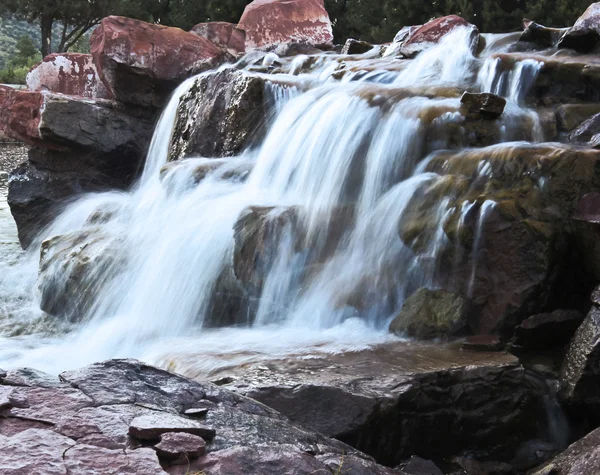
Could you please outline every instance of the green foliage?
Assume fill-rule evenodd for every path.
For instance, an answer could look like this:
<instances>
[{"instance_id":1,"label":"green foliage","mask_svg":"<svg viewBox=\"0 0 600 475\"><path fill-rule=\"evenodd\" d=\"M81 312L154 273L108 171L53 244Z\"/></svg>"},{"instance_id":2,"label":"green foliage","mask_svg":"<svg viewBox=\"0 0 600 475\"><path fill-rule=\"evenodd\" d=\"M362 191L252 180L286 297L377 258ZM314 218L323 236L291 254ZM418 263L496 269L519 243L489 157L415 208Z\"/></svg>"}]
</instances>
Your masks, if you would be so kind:
<instances>
[{"instance_id":1,"label":"green foliage","mask_svg":"<svg viewBox=\"0 0 600 475\"><path fill-rule=\"evenodd\" d=\"M0 83L17 84L25 84L25 80L28 72L34 66L41 60L41 55L37 52L37 48L34 42L29 36L23 35L17 40L15 48L15 53L4 68L0 70Z\"/></svg>"}]
</instances>

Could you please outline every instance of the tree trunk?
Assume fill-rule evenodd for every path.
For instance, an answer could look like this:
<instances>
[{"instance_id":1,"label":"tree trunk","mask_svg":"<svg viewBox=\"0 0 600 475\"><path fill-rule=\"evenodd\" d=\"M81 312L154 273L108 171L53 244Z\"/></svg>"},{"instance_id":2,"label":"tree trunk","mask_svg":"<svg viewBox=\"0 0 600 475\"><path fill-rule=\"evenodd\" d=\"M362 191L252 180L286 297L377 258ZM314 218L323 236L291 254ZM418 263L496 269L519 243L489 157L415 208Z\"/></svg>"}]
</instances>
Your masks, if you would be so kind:
<instances>
[{"instance_id":1,"label":"tree trunk","mask_svg":"<svg viewBox=\"0 0 600 475\"><path fill-rule=\"evenodd\" d=\"M53 16L50 14L43 14L41 18L41 49L42 57L46 57L48 55L52 52L52 36Z\"/></svg>"}]
</instances>

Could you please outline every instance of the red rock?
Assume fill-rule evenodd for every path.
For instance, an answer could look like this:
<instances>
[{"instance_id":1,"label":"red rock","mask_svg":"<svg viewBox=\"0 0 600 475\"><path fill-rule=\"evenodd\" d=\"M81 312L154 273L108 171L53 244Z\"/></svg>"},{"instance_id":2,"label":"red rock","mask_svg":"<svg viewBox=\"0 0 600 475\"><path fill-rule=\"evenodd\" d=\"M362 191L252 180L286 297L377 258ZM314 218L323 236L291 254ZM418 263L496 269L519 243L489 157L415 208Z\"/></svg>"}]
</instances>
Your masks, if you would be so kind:
<instances>
[{"instance_id":1,"label":"red rock","mask_svg":"<svg viewBox=\"0 0 600 475\"><path fill-rule=\"evenodd\" d=\"M186 78L194 74L218 66L228 58L227 53L207 39L180 29L147 23L142 21L116 16L105 17L91 36L91 53L101 79L113 96L122 102L153 107L161 107L176 86Z\"/></svg>"},{"instance_id":2,"label":"red rock","mask_svg":"<svg viewBox=\"0 0 600 475\"><path fill-rule=\"evenodd\" d=\"M447 34L460 27L465 27L471 29L473 41L473 49L476 49L478 42L474 40L479 38L479 33L476 27L457 15L450 15L435 19L409 32L407 39L403 43L401 52L406 56L412 56L438 43Z\"/></svg>"},{"instance_id":3,"label":"red rock","mask_svg":"<svg viewBox=\"0 0 600 475\"><path fill-rule=\"evenodd\" d=\"M18 90L5 86L0 86L0 128L8 137L26 142L34 145L41 143L39 128L41 117L40 111L44 101L43 93L37 92L33 92Z\"/></svg>"},{"instance_id":4,"label":"red rock","mask_svg":"<svg viewBox=\"0 0 600 475\"><path fill-rule=\"evenodd\" d=\"M195 25L189 32L204 38L205 38L219 46L223 47L233 54L243 53L245 50L245 44L246 36L244 31L238 28L235 24L224 22L209 22Z\"/></svg>"},{"instance_id":5,"label":"red rock","mask_svg":"<svg viewBox=\"0 0 600 475\"><path fill-rule=\"evenodd\" d=\"M272 49L283 43L302 43L316 46L329 45L333 42L332 26L329 17L322 0L255 0L246 7L238 27L246 32L246 50L261 49Z\"/></svg>"},{"instance_id":6,"label":"red rock","mask_svg":"<svg viewBox=\"0 0 600 475\"><path fill-rule=\"evenodd\" d=\"M90 98L110 98L111 96L99 77L91 55L75 53L62 53L48 55L41 63L31 70L27 76L27 86L30 91L46 91Z\"/></svg>"},{"instance_id":7,"label":"red rock","mask_svg":"<svg viewBox=\"0 0 600 475\"><path fill-rule=\"evenodd\" d=\"M176 459L183 455L187 459L192 458L197 458L205 454L206 443L202 437L187 433L166 433L161 436L161 441L154 446L158 456L167 459Z\"/></svg>"}]
</instances>

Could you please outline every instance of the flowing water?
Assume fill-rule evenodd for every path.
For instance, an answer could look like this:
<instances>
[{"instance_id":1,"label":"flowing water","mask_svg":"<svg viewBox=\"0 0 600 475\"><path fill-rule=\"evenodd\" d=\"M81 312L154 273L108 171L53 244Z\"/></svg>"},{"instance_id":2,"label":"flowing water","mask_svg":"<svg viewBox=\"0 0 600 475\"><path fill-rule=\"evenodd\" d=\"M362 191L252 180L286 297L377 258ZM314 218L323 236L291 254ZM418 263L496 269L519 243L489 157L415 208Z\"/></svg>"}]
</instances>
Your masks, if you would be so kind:
<instances>
[{"instance_id":1,"label":"flowing water","mask_svg":"<svg viewBox=\"0 0 600 475\"><path fill-rule=\"evenodd\" d=\"M398 226L411 199L438 179L437 174L421 172L429 154L449 147L446 126L462 122L458 98L444 95L445 88L471 89L499 93L509 100L500 124L502 140L509 142L522 133L514 124L527 117L532 124L530 140L542 140L538 116L521 104L539 68L539 64L521 63L511 72L499 72L495 60L473 56L469 31L458 30L413 61L398 62L388 59L359 58L339 79L340 57L326 54L315 58L297 57L278 75L287 86L268 85L274 104L274 117L261 144L232 159L197 185L192 178L195 167L207 159L192 159L163 173L180 98L194 83L193 77L178 88L157 125L143 175L132 191L87 195L75 202L41 235L29 254L16 251L14 226L7 228L6 206L1 207L1 237L10 240L10 252L3 251L0 285L2 329L0 367L31 366L53 372L112 357L136 357L182 371L207 374L221 367L259 359L359 349L394 339L386 329L408 294L420 287L433 285L439 250L448 244L441 225L448 211L448 202L442 199L432 213L441 224L419 258L398 237ZM255 310L241 313L233 325L209 328L210 303L220 276L232 261L235 222L248 207L276 207L273 214L294 208L304 229L305 251L297 251L292 229L284 229ZM98 266L81 298L90 300L81 323L59 323L39 310L37 275L40 244L45 238L83 230L114 244L115 258L111 266ZM352 225L344 227L332 253L328 246L336 212L350 205L353 210ZM504 37L489 37L485 56L505 46ZM243 166L253 169L246 181L233 178L230 172ZM426 124L427 110L447 110ZM438 91L434 94L404 93L411 88ZM52 282L61 281L65 269L55 268ZM100 222L88 219L96 213L104 215ZM352 303L357 292L361 294L361 304Z\"/></svg>"}]
</instances>

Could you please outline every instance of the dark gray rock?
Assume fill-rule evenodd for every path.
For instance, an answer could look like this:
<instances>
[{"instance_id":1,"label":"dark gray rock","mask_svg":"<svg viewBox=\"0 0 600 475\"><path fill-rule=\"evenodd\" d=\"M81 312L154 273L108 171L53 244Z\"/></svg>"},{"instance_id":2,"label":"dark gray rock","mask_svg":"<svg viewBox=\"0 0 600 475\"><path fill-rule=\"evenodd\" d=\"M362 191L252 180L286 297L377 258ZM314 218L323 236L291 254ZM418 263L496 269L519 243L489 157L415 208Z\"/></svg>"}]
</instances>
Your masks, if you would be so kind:
<instances>
[{"instance_id":1,"label":"dark gray rock","mask_svg":"<svg viewBox=\"0 0 600 475\"><path fill-rule=\"evenodd\" d=\"M444 473L432 462L428 460L422 459L414 455L406 464L401 464L402 471L409 475L444 475Z\"/></svg>"},{"instance_id":2,"label":"dark gray rock","mask_svg":"<svg viewBox=\"0 0 600 475\"><path fill-rule=\"evenodd\" d=\"M465 105L469 114L488 119L497 119L502 115L506 104L506 99L491 93L475 93L465 92L461 98L461 104Z\"/></svg>"},{"instance_id":3,"label":"dark gray rock","mask_svg":"<svg viewBox=\"0 0 600 475\"><path fill-rule=\"evenodd\" d=\"M3 412L0 421L0 472L13 475L35 473L67 475L97 473L118 475L149 474L179 474L199 472L227 475L242 474L246 475L331 473L336 460L357 475L394 475L402 472L379 466L368 457L342 443L292 425L286 417L259 403L208 383L198 383L133 360L113 360L62 374L57 384L36 386L32 378L29 385L13 385L6 380L2 381L0 396ZM201 439L188 433L163 433L175 429L197 432L202 424L214 429L217 435L206 443L204 456ZM211 409L201 424L195 419L183 416L184 410L210 405ZM128 435L131 429L145 440L143 447ZM148 438L156 439L157 445L153 447Z\"/></svg>"},{"instance_id":4,"label":"dark gray rock","mask_svg":"<svg viewBox=\"0 0 600 475\"><path fill-rule=\"evenodd\" d=\"M600 473L600 429L597 429L581 439L574 443L565 450L550 461L537 468L530 471L528 475L588 475Z\"/></svg>"},{"instance_id":5,"label":"dark gray rock","mask_svg":"<svg viewBox=\"0 0 600 475\"><path fill-rule=\"evenodd\" d=\"M415 454L439 464L465 452L477 453L483 461L510 461L524 442L538 438L547 426L546 413L541 399L545 393L519 364L516 358L505 353L473 352L462 351L459 344L452 345L395 343L360 352L325 356L318 358L277 361L224 371L218 376L230 376L236 379L225 387L254 398L287 415L295 423L341 440L373 456L384 465L395 466Z\"/></svg>"},{"instance_id":6,"label":"dark gray rock","mask_svg":"<svg viewBox=\"0 0 600 475\"><path fill-rule=\"evenodd\" d=\"M540 314L531 316L515 328L515 334L511 342L511 345L529 349L548 349L556 347L563 346L568 343L583 320L583 315L578 310L558 310L551 313Z\"/></svg>"},{"instance_id":7,"label":"dark gray rock","mask_svg":"<svg viewBox=\"0 0 600 475\"><path fill-rule=\"evenodd\" d=\"M215 430L207 427L191 419L172 414L162 413L146 415L137 417L132 421L129 427L129 435L139 440L146 441L159 440L163 434L175 432L176 433L185 433L195 435L211 441L215 436Z\"/></svg>"},{"instance_id":8,"label":"dark gray rock","mask_svg":"<svg viewBox=\"0 0 600 475\"><path fill-rule=\"evenodd\" d=\"M520 42L533 43L536 47L549 48L555 46L561 37L567 30L566 28L563 29L547 27L530 20L526 19L523 22L524 30L518 41Z\"/></svg>"},{"instance_id":9,"label":"dark gray rock","mask_svg":"<svg viewBox=\"0 0 600 475\"><path fill-rule=\"evenodd\" d=\"M571 28L563 35L558 44L558 48L568 48L583 53L587 53L591 51L597 46L600 39L600 3L592 3L578 19L572 28Z\"/></svg>"},{"instance_id":10,"label":"dark gray rock","mask_svg":"<svg viewBox=\"0 0 600 475\"><path fill-rule=\"evenodd\" d=\"M259 139L262 133L263 119L268 116L264 94L265 81L246 72L232 69L226 69L199 76L186 94L181 97L174 129L170 152L169 160L177 160L192 156L215 158L237 155L255 139Z\"/></svg>"}]
</instances>

